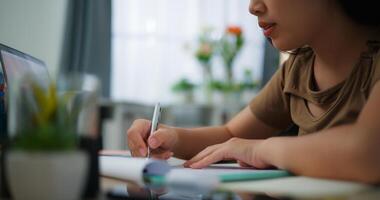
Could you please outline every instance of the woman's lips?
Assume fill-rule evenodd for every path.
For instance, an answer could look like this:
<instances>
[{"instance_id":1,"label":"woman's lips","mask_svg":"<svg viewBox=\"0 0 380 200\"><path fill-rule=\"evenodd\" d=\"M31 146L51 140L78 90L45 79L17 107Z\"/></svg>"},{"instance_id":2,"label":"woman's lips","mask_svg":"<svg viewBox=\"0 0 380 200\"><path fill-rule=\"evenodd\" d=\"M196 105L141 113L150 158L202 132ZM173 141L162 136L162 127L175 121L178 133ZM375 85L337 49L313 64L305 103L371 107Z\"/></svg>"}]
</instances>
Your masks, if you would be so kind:
<instances>
[{"instance_id":1,"label":"woman's lips","mask_svg":"<svg viewBox=\"0 0 380 200\"><path fill-rule=\"evenodd\" d=\"M274 30L276 24L275 23L259 22L259 26L263 29L263 32L266 37L270 37L270 36Z\"/></svg>"}]
</instances>

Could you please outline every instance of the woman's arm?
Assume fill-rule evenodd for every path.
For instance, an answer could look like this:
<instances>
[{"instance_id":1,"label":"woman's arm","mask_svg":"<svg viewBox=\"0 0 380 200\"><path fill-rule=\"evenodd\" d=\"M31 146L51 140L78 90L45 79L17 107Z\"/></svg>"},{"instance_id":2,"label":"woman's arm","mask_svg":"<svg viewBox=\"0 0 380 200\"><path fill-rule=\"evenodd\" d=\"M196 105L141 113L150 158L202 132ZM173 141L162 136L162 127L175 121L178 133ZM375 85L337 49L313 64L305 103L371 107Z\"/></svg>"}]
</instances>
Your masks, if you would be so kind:
<instances>
[{"instance_id":1,"label":"woman's arm","mask_svg":"<svg viewBox=\"0 0 380 200\"><path fill-rule=\"evenodd\" d=\"M175 128L175 132L177 133L178 141L175 145L173 150L174 156L185 159L189 159L208 146L225 142L226 141L233 137L255 139L265 139L270 137L274 135L277 130L265 124L255 117L248 106L226 124L221 126L211 127L197 128L187 129L179 128Z\"/></svg>"},{"instance_id":2,"label":"woman's arm","mask_svg":"<svg viewBox=\"0 0 380 200\"><path fill-rule=\"evenodd\" d=\"M258 149L256 156L264 161L265 163L289 170L297 174L309 176L331 178L352 180L370 183L376 183L380 182L380 113L379 109L380 105L380 82L375 85L367 102L355 124L346 125L333 128L309 135L296 138L271 138L263 142Z\"/></svg>"},{"instance_id":3,"label":"woman's arm","mask_svg":"<svg viewBox=\"0 0 380 200\"><path fill-rule=\"evenodd\" d=\"M211 146L207 148L185 163L185 165L194 168L202 168L220 160L227 159L235 159L243 163L260 168L266 168L270 166L275 166L279 168L288 170L296 174L301 175L327 178L351 180L369 183L380 183L380 114L379 110L380 98L380 81L375 86L356 123L328 129L309 135L297 137L276 137L263 140L250 140L233 138L224 143Z\"/></svg>"},{"instance_id":4,"label":"woman's arm","mask_svg":"<svg viewBox=\"0 0 380 200\"><path fill-rule=\"evenodd\" d=\"M128 146L133 156L140 157L145 157L147 153L147 149L148 143L152 150L152 156L156 158L167 159L173 155L176 157L188 160L208 146L225 142L231 138L240 138L263 139L272 136L276 131L276 129L270 127L262 122L254 116L249 107L247 107L238 114L230 121L225 125L212 127L194 128L187 129L172 127L160 124L159 128L153 135L149 135L151 122L143 119L135 120L131 127L127 130Z\"/></svg>"}]
</instances>

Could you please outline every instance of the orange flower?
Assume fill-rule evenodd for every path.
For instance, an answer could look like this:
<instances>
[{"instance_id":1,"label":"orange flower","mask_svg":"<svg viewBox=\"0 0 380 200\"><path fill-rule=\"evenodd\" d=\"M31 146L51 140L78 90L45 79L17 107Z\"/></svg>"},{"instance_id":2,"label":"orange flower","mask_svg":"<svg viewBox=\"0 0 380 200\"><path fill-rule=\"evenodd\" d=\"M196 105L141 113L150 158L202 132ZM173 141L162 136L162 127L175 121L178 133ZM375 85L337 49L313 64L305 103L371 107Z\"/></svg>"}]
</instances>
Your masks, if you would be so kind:
<instances>
[{"instance_id":1,"label":"orange flower","mask_svg":"<svg viewBox=\"0 0 380 200\"><path fill-rule=\"evenodd\" d=\"M234 35L239 36L242 34L242 29L238 26L231 26L227 27L227 28L226 32Z\"/></svg>"}]
</instances>

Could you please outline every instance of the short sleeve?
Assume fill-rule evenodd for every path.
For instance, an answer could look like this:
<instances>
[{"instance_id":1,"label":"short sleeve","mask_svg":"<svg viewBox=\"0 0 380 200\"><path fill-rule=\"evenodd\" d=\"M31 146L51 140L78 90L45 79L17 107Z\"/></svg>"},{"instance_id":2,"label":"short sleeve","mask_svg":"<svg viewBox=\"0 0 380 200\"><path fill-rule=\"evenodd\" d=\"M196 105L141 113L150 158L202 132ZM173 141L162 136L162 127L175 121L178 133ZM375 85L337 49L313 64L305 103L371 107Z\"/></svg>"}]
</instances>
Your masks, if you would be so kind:
<instances>
[{"instance_id":1,"label":"short sleeve","mask_svg":"<svg viewBox=\"0 0 380 200\"><path fill-rule=\"evenodd\" d=\"M269 81L266 85L253 100L249 104L251 110L256 117L266 124L272 127L279 129L286 129L291 123L291 118L289 104L290 104L289 95L284 93L284 88L287 75L289 71L290 66L294 60L295 55L292 55L276 72Z\"/></svg>"}]
</instances>

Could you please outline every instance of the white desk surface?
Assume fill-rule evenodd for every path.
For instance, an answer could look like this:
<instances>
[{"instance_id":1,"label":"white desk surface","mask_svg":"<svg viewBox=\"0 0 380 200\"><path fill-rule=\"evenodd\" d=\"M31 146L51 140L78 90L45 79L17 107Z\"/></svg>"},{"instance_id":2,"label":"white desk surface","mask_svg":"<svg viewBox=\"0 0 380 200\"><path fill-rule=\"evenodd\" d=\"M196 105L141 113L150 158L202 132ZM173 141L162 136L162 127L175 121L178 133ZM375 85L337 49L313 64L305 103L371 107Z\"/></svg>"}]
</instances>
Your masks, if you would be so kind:
<instances>
[{"instance_id":1,"label":"white desk surface","mask_svg":"<svg viewBox=\"0 0 380 200\"><path fill-rule=\"evenodd\" d=\"M248 181L224 183L219 186L218 190L224 190L236 192L253 193L261 193L273 196L281 196L292 197L297 199L302 198L302 199L307 198L317 199L329 197L330 198L334 197L338 198L342 197L346 200L346 197L355 197L356 195L360 195L360 199L380 199L380 187L375 188L374 186L353 182L346 181L330 180L299 176L292 177L288 177L256 181ZM169 164L173 166L177 165L181 165L184 161L176 158L169 159ZM124 156L129 154L124 151L106 151L106 153L122 153ZM352 200L357 198L348 198Z\"/></svg>"}]
</instances>

